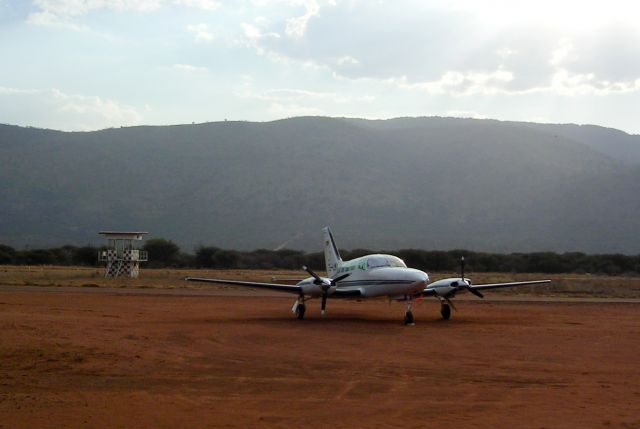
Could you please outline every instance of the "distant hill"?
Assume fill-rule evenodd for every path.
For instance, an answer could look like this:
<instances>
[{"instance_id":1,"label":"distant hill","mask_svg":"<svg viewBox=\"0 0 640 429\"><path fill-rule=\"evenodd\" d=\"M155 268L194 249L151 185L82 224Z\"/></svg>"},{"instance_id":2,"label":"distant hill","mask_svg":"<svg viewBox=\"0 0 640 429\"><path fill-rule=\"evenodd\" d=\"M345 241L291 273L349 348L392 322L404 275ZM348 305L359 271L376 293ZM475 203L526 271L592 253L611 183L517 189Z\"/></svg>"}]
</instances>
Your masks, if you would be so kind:
<instances>
[{"instance_id":1,"label":"distant hill","mask_svg":"<svg viewBox=\"0 0 640 429\"><path fill-rule=\"evenodd\" d=\"M0 125L0 242L18 247L100 243L99 229L141 229L174 240L187 250L199 244L242 249L285 247L320 251L320 228L330 224L341 248L397 249L402 248L448 249L459 248L499 252L547 250L640 254L640 137L596 126L555 125L445 118L404 118L382 121L306 117L264 123L224 122L193 125L125 128L73 133Z\"/></svg>"}]
</instances>

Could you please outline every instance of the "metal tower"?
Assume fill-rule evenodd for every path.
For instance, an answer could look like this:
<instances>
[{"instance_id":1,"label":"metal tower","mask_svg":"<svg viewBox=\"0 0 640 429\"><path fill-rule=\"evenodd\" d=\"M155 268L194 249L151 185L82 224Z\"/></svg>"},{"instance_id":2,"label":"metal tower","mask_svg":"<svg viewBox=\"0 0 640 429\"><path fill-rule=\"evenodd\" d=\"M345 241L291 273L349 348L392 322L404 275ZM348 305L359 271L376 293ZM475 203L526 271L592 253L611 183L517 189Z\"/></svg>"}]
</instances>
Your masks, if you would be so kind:
<instances>
[{"instance_id":1,"label":"metal tower","mask_svg":"<svg viewBox=\"0 0 640 429\"><path fill-rule=\"evenodd\" d=\"M139 242L147 232L107 231L102 231L98 233L104 236L108 239L107 250L99 252L98 259L102 262L107 262L105 277L107 278L126 277L137 278L139 273L139 263L149 260L147 252L135 248L134 242Z\"/></svg>"}]
</instances>

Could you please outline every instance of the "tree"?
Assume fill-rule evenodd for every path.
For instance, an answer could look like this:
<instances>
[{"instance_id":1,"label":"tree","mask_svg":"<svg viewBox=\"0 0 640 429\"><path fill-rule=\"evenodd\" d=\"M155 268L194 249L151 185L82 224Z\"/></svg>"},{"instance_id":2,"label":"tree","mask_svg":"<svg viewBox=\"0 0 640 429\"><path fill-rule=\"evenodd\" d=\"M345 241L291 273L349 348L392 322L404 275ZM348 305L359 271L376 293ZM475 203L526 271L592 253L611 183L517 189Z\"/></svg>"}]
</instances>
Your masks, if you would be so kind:
<instances>
[{"instance_id":1,"label":"tree","mask_svg":"<svg viewBox=\"0 0 640 429\"><path fill-rule=\"evenodd\" d=\"M215 263L214 256L220 249L216 247L209 247L201 246L196 249L195 261L198 267L203 268L208 268L215 267Z\"/></svg>"},{"instance_id":2,"label":"tree","mask_svg":"<svg viewBox=\"0 0 640 429\"><path fill-rule=\"evenodd\" d=\"M73 255L73 262L75 265L96 266L97 264L98 253L100 249L99 248L87 245L82 247L76 248Z\"/></svg>"},{"instance_id":3,"label":"tree","mask_svg":"<svg viewBox=\"0 0 640 429\"><path fill-rule=\"evenodd\" d=\"M0 264L12 264L16 263L16 251L12 247L5 245L1 245L0 243Z\"/></svg>"},{"instance_id":4,"label":"tree","mask_svg":"<svg viewBox=\"0 0 640 429\"><path fill-rule=\"evenodd\" d=\"M147 251L149 255L149 265L153 267L165 267L177 265L180 248L173 241L162 238L154 238L146 241L143 250Z\"/></svg>"}]
</instances>

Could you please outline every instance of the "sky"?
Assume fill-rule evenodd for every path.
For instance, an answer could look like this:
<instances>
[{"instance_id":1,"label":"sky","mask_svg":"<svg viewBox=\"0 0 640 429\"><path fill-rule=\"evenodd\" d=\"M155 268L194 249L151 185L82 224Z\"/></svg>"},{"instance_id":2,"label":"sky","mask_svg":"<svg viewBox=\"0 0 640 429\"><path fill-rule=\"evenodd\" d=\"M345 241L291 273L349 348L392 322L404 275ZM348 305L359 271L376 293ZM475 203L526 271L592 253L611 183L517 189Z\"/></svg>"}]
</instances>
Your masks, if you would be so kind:
<instances>
[{"instance_id":1,"label":"sky","mask_svg":"<svg viewBox=\"0 0 640 429\"><path fill-rule=\"evenodd\" d=\"M133 125L162 125L230 120L266 121L308 115L378 119L408 116L444 116L555 123L596 124L640 135L640 3L636 1L462 0L235 0L0 0L0 123L65 130L83 131Z\"/></svg>"}]
</instances>

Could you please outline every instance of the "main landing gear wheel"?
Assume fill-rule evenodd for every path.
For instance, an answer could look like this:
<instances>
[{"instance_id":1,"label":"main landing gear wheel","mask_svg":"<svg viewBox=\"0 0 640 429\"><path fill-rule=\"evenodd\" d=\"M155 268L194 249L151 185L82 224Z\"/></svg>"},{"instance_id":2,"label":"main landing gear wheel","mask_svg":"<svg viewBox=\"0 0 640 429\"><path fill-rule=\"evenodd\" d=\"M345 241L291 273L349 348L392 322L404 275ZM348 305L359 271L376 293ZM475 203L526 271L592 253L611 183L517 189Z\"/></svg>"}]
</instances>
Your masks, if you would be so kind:
<instances>
[{"instance_id":1,"label":"main landing gear wheel","mask_svg":"<svg viewBox=\"0 0 640 429\"><path fill-rule=\"evenodd\" d=\"M300 303L300 304L297 305L296 310L297 319L302 320L304 319L306 308L305 304Z\"/></svg>"},{"instance_id":2,"label":"main landing gear wheel","mask_svg":"<svg viewBox=\"0 0 640 429\"><path fill-rule=\"evenodd\" d=\"M404 324L407 325L415 325L413 315L411 311L407 311L405 314L404 320Z\"/></svg>"},{"instance_id":3,"label":"main landing gear wheel","mask_svg":"<svg viewBox=\"0 0 640 429\"><path fill-rule=\"evenodd\" d=\"M449 305L444 303L442 304L441 305L441 315L444 320L449 320L451 316L451 309Z\"/></svg>"}]
</instances>

